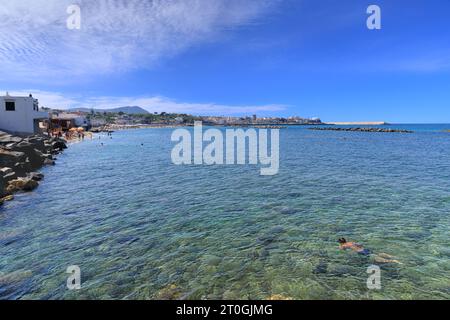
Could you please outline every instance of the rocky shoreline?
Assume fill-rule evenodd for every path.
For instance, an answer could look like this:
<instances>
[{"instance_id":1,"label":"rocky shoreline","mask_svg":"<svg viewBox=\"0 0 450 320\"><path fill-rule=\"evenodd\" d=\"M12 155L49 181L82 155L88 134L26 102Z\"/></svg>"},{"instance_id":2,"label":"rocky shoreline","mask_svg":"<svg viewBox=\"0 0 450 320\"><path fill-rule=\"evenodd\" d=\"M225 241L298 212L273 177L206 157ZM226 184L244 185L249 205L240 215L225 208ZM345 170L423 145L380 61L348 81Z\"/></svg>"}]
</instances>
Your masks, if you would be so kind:
<instances>
[{"instance_id":1,"label":"rocky shoreline","mask_svg":"<svg viewBox=\"0 0 450 320\"><path fill-rule=\"evenodd\" d=\"M43 179L43 175L36 171L46 165L55 165L55 156L67 148L66 141L62 139L40 135L36 135L23 138L11 135L4 132L0 131L0 206L6 201L13 199L13 194L17 192L28 192L33 190L38 187L39 181Z\"/></svg>"},{"instance_id":2,"label":"rocky shoreline","mask_svg":"<svg viewBox=\"0 0 450 320\"><path fill-rule=\"evenodd\" d=\"M405 130L394 129L376 128L363 128L359 127L353 128L349 128L335 127L337 128L329 127L314 127L308 129L310 130L325 131L336 131L357 132L364 132L385 133L414 133L413 131Z\"/></svg>"}]
</instances>

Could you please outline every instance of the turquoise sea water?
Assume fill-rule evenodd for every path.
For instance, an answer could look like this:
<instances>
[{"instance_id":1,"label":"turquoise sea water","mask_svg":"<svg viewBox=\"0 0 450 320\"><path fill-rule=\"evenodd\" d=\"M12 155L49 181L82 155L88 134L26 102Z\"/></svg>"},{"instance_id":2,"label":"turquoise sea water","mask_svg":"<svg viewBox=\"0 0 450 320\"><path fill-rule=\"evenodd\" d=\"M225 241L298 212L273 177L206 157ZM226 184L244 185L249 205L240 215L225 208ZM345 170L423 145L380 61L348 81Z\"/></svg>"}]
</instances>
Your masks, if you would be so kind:
<instances>
[{"instance_id":1,"label":"turquoise sea water","mask_svg":"<svg viewBox=\"0 0 450 320\"><path fill-rule=\"evenodd\" d=\"M449 125L402 125L397 127L415 130L415 134L400 134L312 131L302 127L293 127L280 131L280 173L271 177L260 176L258 166L176 166L171 164L170 153L174 144L170 142L171 129L150 129L116 132L111 140L105 136L71 146L59 159L56 166L44 168L45 179L34 193L17 195L15 200L0 207L0 299L155 299L159 298L210 299L263 299L276 295L297 299L450 299L450 133L443 132ZM381 265L381 290L368 290L366 268L374 262L372 258L338 250L337 240L340 236L362 243L373 252L393 255L404 264ZM79 265L82 272L82 291L66 290L66 268L71 265Z\"/></svg>"}]
</instances>

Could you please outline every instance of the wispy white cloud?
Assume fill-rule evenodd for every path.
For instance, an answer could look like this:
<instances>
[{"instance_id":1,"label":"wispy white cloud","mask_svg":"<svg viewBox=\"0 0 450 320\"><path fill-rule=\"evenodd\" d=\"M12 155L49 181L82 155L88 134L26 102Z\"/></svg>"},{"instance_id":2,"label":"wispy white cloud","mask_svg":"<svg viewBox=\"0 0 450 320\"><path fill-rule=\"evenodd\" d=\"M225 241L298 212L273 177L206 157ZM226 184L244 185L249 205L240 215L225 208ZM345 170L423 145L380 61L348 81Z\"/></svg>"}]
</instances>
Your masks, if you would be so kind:
<instances>
[{"instance_id":1,"label":"wispy white cloud","mask_svg":"<svg viewBox=\"0 0 450 320\"><path fill-rule=\"evenodd\" d=\"M43 77L53 77L71 79L78 76L102 74L152 66L161 59L177 55L190 47L206 41L214 41L224 31L252 23L271 8L278 0L95 0L77 0L81 10L81 30L68 30L65 23L69 16L66 11L68 6L75 2L71 0L0 0L0 63L4 72L0 73L0 79Z\"/></svg>"},{"instance_id":2,"label":"wispy white cloud","mask_svg":"<svg viewBox=\"0 0 450 320\"><path fill-rule=\"evenodd\" d=\"M126 106L139 106L151 112L163 112L184 113L202 115L240 115L265 114L287 110L290 106L279 104L257 105L228 105L212 103L200 103L182 102L159 96L125 97L94 97L72 96L56 92L50 92L30 89L30 90L12 91L8 93L13 96L26 96L31 93L39 100L41 106L62 109L84 108L107 109Z\"/></svg>"}]
</instances>

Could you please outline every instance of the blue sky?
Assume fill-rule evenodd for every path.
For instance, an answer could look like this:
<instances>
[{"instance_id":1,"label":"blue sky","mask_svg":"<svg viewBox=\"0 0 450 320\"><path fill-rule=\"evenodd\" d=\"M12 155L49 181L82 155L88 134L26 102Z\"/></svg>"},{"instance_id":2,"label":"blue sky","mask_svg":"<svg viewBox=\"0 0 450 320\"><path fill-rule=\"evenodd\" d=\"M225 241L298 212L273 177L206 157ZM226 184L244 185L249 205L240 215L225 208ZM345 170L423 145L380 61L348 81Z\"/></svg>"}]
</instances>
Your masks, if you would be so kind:
<instances>
[{"instance_id":1,"label":"blue sky","mask_svg":"<svg viewBox=\"0 0 450 320\"><path fill-rule=\"evenodd\" d=\"M0 64L3 70L0 74L0 90L19 94L31 91L40 99L42 105L53 107L91 107L102 108L129 105L139 105L151 111L185 112L199 114L240 115L244 114L319 117L326 121L450 122L450 2L446 0L371 0L319 0L176 0L172 1L116 0L79 1L82 17L80 30L68 30L65 25L68 15L65 8L73 2L66 0L0 0ZM366 28L366 8L372 4L380 5L382 14L382 29L374 31Z\"/></svg>"}]
</instances>

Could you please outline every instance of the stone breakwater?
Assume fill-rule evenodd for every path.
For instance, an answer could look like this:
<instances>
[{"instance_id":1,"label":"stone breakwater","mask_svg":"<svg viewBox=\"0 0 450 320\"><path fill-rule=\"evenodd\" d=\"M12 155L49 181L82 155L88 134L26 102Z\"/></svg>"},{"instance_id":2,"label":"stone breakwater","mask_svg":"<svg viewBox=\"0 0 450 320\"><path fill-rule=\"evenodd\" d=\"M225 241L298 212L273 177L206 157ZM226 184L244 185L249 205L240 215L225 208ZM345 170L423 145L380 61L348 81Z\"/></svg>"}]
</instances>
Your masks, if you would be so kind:
<instances>
[{"instance_id":1,"label":"stone breakwater","mask_svg":"<svg viewBox=\"0 0 450 320\"><path fill-rule=\"evenodd\" d=\"M43 174L35 172L46 165L55 165L55 156L67 148L66 142L62 139L36 135L23 138L11 135L0 131L0 206L4 201L12 199L14 193L21 191L25 192L34 190L39 184L38 182L43 179Z\"/></svg>"},{"instance_id":2,"label":"stone breakwater","mask_svg":"<svg viewBox=\"0 0 450 320\"><path fill-rule=\"evenodd\" d=\"M329 127L316 127L312 128L309 128L309 130L326 131L336 131L357 132L364 132L385 133L414 133L413 131L405 130L394 129L378 128L363 128L359 127L353 128L347 128L335 127L337 128Z\"/></svg>"}]
</instances>

